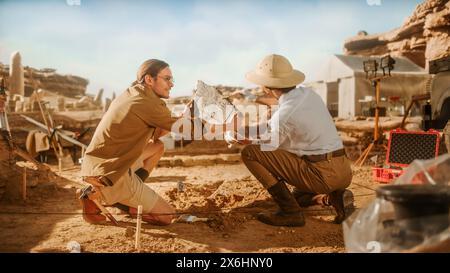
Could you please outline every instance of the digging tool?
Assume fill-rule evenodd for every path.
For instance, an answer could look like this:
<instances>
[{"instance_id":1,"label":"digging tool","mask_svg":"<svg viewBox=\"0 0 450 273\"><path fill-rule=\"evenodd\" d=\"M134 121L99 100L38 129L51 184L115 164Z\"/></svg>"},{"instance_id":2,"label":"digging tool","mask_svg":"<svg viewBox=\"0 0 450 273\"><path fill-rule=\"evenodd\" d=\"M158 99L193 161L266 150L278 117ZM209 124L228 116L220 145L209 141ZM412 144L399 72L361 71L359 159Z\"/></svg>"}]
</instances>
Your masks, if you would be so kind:
<instances>
[{"instance_id":1,"label":"digging tool","mask_svg":"<svg viewBox=\"0 0 450 273\"><path fill-rule=\"evenodd\" d=\"M41 171L50 171L49 167L40 163L33 158L30 154L24 151L15 145L14 141L13 141L9 126L7 114L4 108L3 104L6 100L5 83L2 77L0 84L0 103L3 105L0 105L0 132L2 136L8 144L11 152L16 154L26 160L31 162Z\"/></svg>"},{"instance_id":2,"label":"digging tool","mask_svg":"<svg viewBox=\"0 0 450 273\"><path fill-rule=\"evenodd\" d=\"M53 131L56 134L60 137L69 142L78 146L82 148L83 152L87 147L88 146L80 142L65 134L64 132L68 132L69 133L70 131L61 130L57 128L54 128ZM43 124L29 117L24 115L19 115L29 122L32 123L38 127L45 130L48 128Z\"/></svg>"},{"instance_id":3,"label":"digging tool","mask_svg":"<svg viewBox=\"0 0 450 273\"><path fill-rule=\"evenodd\" d=\"M89 199L92 200L96 205L109 220L114 223L114 225L118 226L119 224L115 218L112 215L98 200L94 199ZM93 189L93 187L94 186L90 185L82 189L79 199L88 198L88 195L92 193Z\"/></svg>"},{"instance_id":4,"label":"digging tool","mask_svg":"<svg viewBox=\"0 0 450 273\"><path fill-rule=\"evenodd\" d=\"M35 93L39 107L43 120L47 128L48 134L49 139L53 149L56 157L58 158L58 162L59 172L63 171L62 170L62 160L63 152L62 147L56 138L53 138L53 134L52 133L53 129L51 125L48 121L43 108L45 107L44 103L41 102L39 94L35 91Z\"/></svg>"}]
</instances>

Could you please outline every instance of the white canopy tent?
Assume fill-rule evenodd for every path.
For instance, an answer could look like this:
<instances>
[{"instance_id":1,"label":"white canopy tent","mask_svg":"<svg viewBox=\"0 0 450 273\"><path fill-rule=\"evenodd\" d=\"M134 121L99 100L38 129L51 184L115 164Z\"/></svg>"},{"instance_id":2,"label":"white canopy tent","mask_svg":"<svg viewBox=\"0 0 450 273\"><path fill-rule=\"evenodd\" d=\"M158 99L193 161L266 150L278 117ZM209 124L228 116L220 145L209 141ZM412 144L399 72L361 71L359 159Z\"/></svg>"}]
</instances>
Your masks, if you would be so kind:
<instances>
[{"instance_id":1,"label":"white canopy tent","mask_svg":"<svg viewBox=\"0 0 450 273\"><path fill-rule=\"evenodd\" d=\"M348 118L353 116L362 115L362 109L360 101L364 101L367 96L375 96L375 91L371 83L366 77L363 67L363 61L370 59L375 59L380 63L381 56L368 57L366 56L355 56L333 55L324 70L319 77L319 81L309 83L322 98L326 104L333 116ZM424 69L418 66L406 58L400 57L394 57L395 61L394 69L391 73L392 77L381 80L381 97L398 96L402 98L406 101L410 100L412 95L421 94L426 93L426 85L431 77ZM378 69L378 75L382 74L381 69Z\"/></svg>"}]
</instances>

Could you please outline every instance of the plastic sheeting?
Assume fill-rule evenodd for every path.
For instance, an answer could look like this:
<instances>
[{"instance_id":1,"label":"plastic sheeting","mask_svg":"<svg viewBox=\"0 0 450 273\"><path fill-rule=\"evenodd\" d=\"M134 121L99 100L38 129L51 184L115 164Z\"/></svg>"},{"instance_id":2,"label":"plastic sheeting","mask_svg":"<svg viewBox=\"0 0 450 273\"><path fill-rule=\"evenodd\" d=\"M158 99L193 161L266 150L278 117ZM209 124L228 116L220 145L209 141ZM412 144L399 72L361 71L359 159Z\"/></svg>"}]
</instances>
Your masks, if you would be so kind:
<instances>
[{"instance_id":1,"label":"plastic sheeting","mask_svg":"<svg viewBox=\"0 0 450 273\"><path fill-rule=\"evenodd\" d=\"M450 252L450 240L449 213L439 214L429 214L425 216L399 219L399 207L385 196L381 196L378 189L377 198L366 207L351 215L343 224L345 245L348 252L406 252L424 249L434 249L433 246L440 245ZM423 186L436 188L437 198L444 202L450 203L450 153L431 160L422 161L416 160L407 168L406 172L392 184L397 185L409 185L417 187ZM430 207L436 199L429 198L418 203L425 208Z\"/></svg>"}]
</instances>

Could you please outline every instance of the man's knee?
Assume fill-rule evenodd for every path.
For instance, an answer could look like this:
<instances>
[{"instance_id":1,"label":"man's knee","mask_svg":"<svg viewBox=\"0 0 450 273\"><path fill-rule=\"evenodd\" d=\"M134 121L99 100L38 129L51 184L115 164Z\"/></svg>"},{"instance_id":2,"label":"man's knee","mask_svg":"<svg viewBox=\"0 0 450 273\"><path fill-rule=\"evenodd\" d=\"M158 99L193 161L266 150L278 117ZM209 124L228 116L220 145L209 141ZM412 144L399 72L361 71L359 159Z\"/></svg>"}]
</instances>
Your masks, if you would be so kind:
<instances>
[{"instance_id":1,"label":"man's knee","mask_svg":"<svg viewBox=\"0 0 450 273\"><path fill-rule=\"evenodd\" d=\"M161 215L157 218L160 218L158 219L161 225L167 225L171 224L173 220L175 217L175 211L172 207L167 213L166 215Z\"/></svg>"},{"instance_id":2,"label":"man's knee","mask_svg":"<svg viewBox=\"0 0 450 273\"><path fill-rule=\"evenodd\" d=\"M149 215L152 215L149 221L146 221L152 224L161 225L170 225L175 217L175 211L171 206L170 209L168 209L165 211L159 214L154 214L150 213Z\"/></svg>"},{"instance_id":3,"label":"man's knee","mask_svg":"<svg viewBox=\"0 0 450 273\"><path fill-rule=\"evenodd\" d=\"M241 157L244 162L246 161L253 160L254 160L254 155L259 151L260 151L259 145L258 145L250 144L252 145L247 145L242 149L241 153Z\"/></svg>"}]
</instances>

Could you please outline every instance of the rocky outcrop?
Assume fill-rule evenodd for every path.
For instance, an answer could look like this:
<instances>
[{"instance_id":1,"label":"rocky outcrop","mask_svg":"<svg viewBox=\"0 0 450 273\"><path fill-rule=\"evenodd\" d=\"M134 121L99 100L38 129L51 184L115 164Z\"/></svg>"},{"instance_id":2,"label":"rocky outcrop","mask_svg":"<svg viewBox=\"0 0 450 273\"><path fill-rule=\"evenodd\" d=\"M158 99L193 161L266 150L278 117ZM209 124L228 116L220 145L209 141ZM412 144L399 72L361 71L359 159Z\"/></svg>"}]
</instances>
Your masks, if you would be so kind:
<instances>
[{"instance_id":1,"label":"rocky outcrop","mask_svg":"<svg viewBox=\"0 0 450 273\"><path fill-rule=\"evenodd\" d=\"M344 53L348 55L361 55L365 56L382 55L389 53L393 56L403 56L408 58L425 69L428 61L445 57L450 55L450 1L446 0L427 0L418 6L411 16L407 18L401 27L385 33L368 35L365 31L360 31L357 36L347 39L344 44Z\"/></svg>"},{"instance_id":2,"label":"rocky outcrop","mask_svg":"<svg viewBox=\"0 0 450 273\"><path fill-rule=\"evenodd\" d=\"M86 88L89 82L87 79L72 75L65 75L57 74L55 69L37 69L26 66L24 68L25 90L25 95L26 97L30 96L33 90L42 89L65 96L75 98L85 96ZM0 63L0 76L6 79L7 85L9 78L9 66Z\"/></svg>"}]
</instances>

